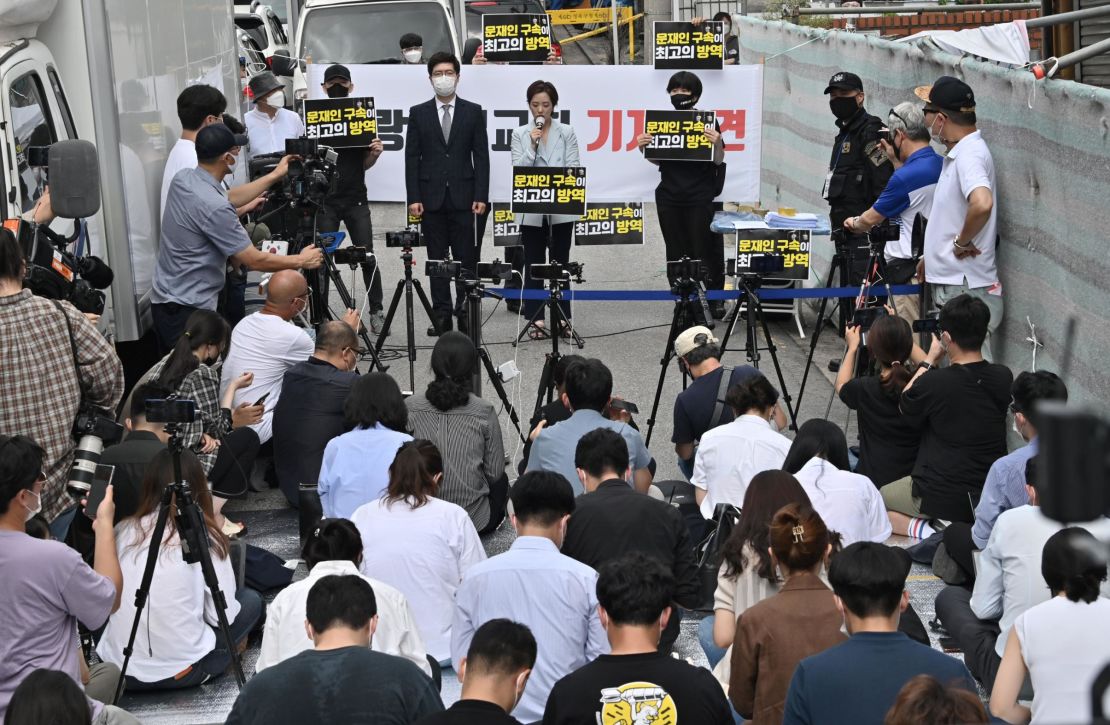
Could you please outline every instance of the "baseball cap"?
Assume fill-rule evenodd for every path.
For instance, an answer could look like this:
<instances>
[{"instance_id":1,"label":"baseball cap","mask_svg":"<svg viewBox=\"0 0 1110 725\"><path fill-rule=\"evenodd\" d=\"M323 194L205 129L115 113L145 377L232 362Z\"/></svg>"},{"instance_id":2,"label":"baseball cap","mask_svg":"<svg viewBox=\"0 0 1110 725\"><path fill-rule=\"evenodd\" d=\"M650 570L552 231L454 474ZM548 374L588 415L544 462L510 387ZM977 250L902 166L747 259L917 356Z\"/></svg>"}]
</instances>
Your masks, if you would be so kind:
<instances>
[{"instance_id":1,"label":"baseball cap","mask_svg":"<svg viewBox=\"0 0 1110 725\"><path fill-rule=\"evenodd\" d=\"M235 147L242 147L248 144L248 136L234 134L227 126L221 123L217 123L202 128L197 134L195 141L195 147L198 160L204 161L217 158Z\"/></svg>"},{"instance_id":2,"label":"baseball cap","mask_svg":"<svg viewBox=\"0 0 1110 725\"><path fill-rule=\"evenodd\" d=\"M824 94L830 94L833 89L838 89L863 91L863 86L862 81L858 75L848 72L839 71L830 78L828 86L824 89Z\"/></svg>"},{"instance_id":3,"label":"baseball cap","mask_svg":"<svg viewBox=\"0 0 1110 725\"><path fill-rule=\"evenodd\" d=\"M678 357L684 357L694 350L705 345L718 344L719 340L713 336L712 332L707 327L701 326L695 326L689 328L681 333L676 339L674 345L675 352Z\"/></svg>"},{"instance_id":4,"label":"baseball cap","mask_svg":"<svg viewBox=\"0 0 1110 725\"><path fill-rule=\"evenodd\" d=\"M350 81L351 77L350 73L346 66L339 64L332 64L324 72L323 82L325 83L330 80L338 78Z\"/></svg>"},{"instance_id":5,"label":"baseball cap","mask_svg":"<svg viewBox=\"0 0 1110 725\"><path fill-rule=\"evenodd\" d=\"M947 111L966 113L971 113L975 111L975 101L972 89L965 82L950 76L941 76L932 85L916 87L914 92L917 97L926 102L926 107Z\"/></svg>"}]
</instances>

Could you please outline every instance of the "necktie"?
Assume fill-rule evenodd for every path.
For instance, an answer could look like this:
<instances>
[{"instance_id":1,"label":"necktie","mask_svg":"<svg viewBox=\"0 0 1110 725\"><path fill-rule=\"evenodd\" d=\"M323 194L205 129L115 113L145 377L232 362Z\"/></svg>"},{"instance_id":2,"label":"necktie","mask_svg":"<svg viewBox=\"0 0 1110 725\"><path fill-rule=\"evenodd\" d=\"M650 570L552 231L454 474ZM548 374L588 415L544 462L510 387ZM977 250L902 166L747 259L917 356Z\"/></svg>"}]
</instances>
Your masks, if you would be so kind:
<instances>
[{"instance_id":1,"label":"necktie","mask_svg":"<svg viewBox=\"0 0 1110 725\"><path fill-rule=\"evenodd\" d=\"M452 121L451 116L450 105L443 105L443 113L441 127L445 143L449 142Z\"/></svg>"}]
</instances>

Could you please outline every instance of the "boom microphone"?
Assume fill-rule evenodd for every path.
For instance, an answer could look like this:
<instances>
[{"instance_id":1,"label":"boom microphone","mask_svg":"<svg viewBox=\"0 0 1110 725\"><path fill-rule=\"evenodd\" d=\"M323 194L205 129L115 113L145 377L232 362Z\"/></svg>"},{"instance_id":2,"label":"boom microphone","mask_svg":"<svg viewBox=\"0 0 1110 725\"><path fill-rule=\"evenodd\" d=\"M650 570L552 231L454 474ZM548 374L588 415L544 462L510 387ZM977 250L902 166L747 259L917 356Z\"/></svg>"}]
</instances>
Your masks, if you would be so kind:
<instances>
[{"instance_id":1,"label":"boom microphone","mask_svg":"<svg viewBox=\"0 0 1110 725\"><path fill-rule=\"evenodd\" d=\"M70 219L91 217L100 210L99 173L96 148L92 143L84 140L75 139L58 141L49 147L49 170L48 177L50 184L51 206L57 216Z\"/></svg>"},{"instance_id":2,"label":"boom microphone","mask_svg":"<svg viewBox=\"0 0 1110 725\"><path fill-rule=\"evenodd\" d=\"M102 260L95 256L90 255L84 257L76 258L78 272L93 288L102 290L110 287L114 279L114 271Z\"/></svg>"}]
</instances>

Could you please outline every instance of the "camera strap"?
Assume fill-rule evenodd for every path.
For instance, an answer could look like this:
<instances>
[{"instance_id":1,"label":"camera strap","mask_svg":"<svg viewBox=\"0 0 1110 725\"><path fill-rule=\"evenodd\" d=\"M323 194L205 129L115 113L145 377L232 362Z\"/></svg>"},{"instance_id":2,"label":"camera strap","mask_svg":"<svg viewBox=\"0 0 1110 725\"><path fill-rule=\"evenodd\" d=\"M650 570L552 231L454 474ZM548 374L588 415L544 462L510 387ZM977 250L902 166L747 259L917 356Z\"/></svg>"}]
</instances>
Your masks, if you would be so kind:
<instances>
[{"instance_id":1,"label":"camera strap","mask_svg":"<svg viewBox=\"0 0 1110 725\"><path fill-rule=\"evenodd\" d=\"M72 358L74 366L77 381L82 401L85 399L85 388L80 372L79 359L71 322L65 310L58 300L50 299L51 303L57 308L62 315L64 321L68 332Z\"/></svg>"}]
</instances>

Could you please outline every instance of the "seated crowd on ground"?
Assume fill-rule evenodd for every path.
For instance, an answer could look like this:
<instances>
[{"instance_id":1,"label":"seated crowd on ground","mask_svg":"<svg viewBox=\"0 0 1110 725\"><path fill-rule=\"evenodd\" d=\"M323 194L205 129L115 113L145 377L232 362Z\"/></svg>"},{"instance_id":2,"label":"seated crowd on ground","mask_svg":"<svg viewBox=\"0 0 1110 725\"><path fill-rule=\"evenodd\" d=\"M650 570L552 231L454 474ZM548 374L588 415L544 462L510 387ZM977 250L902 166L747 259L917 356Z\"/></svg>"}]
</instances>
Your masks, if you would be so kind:
<instances>
[{"instance_id":1,"label":"seated crowd on ground","mask_svg":"<svg viewBox=\"0 0 1110 725\"><path fill-rule=\"evenodd\" d=\"M694 380L674 403L674 451L689 482L660 482L657 461L628 412L612 406L614 377L602 360L566 356L556 368L557 395L533 423L523 471L511 483L497 410L470 390L478 350L461 332L440 335L430 358L434 380L408 399L388 373L357 373L357 321L324 323L311 340L291 322L305 294L300 276L278 273L268 284L266 321L246 316L233 330L214 312L193 312L175 346L135 386L122 410L128 436L102 455L117 473L101 504L58 531L58 491L45 491L46 450L24 435L0 435L0 609L21 614L0 623L0 708L5 723L60 722L133 723L135 718L115 705L117 691L188 689L226 675L235 649L261 631L261 655L227 722L524 723L565 724L678 722L706 724L988 722L981 686L992 714L1009 722L1084 722L1090 719L1089 686L1110 654L1110 595L1101 545L1110 542L1110 519L1064 526L1038 508L1046 482L1036 473L1038 404L1068 398L1062 380L1044 371L1017 375L981 357L990 312L975 296L956 296L940 310L938 338L923 351L898 316L880 317L870 332L878 374L857 378L843 367L835 385L841 399L859 414L859 449L831 421L810 419L788 436L778 390L755 368L725 368L712 331L696 326L678 335L674 351ZM221 510L259 478L270 480L295 508L318 496L323 518L300 532L307 576L282 588L267 607L237 558L249 536ZM148 421L149 402L175 394L197 401L198 418L180 427L180 470L205 529L192 539L172 514L161 533L151 589L136 623L136 599L163 502L178 514L175 463L162 425ZM923 540L916 550L949 585L936 598L937 621L963 652L963 661L934 649L907 592L911 554L887 543L893 533ZM671 657L682 619L710 610L697 626L709 669ZM230 643L217 628L219 603L193 560L206 544L225 606ZM516 536L508 550L488 558L481 536L512 527ZM462 683L462 699L445 709L438 690L449 667ZM1027 446L1007 453L1007 410ZM99 663L87 667L83 633L91 633ZM682 506L669 502L660 490L688 492ZM270 459L272 470L254 477L251 469Z\"/></svg>"}]
</instances>

